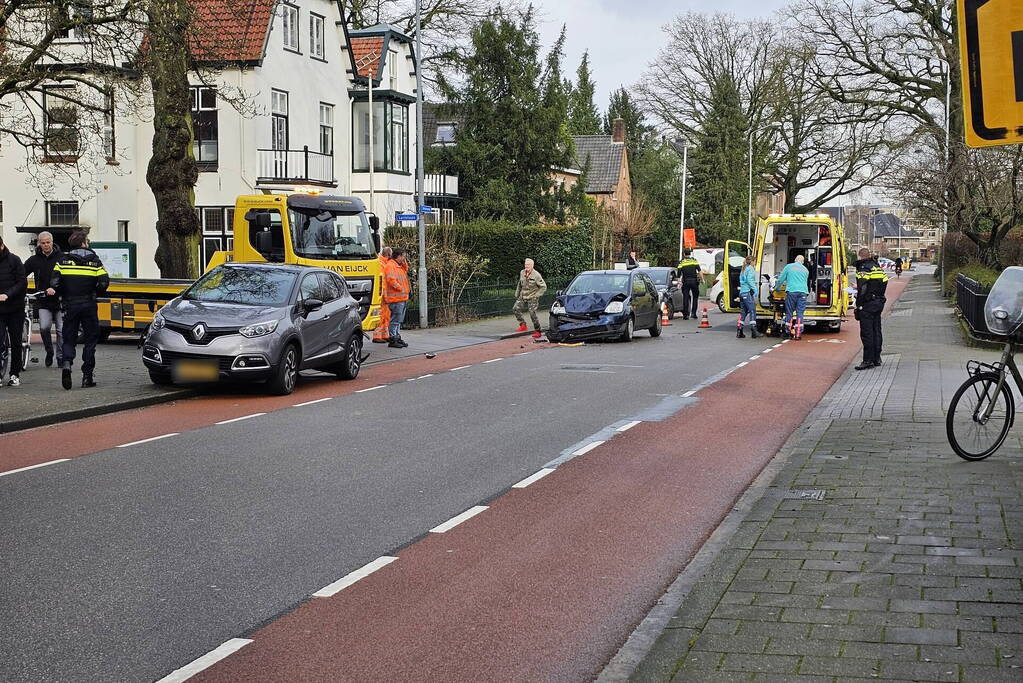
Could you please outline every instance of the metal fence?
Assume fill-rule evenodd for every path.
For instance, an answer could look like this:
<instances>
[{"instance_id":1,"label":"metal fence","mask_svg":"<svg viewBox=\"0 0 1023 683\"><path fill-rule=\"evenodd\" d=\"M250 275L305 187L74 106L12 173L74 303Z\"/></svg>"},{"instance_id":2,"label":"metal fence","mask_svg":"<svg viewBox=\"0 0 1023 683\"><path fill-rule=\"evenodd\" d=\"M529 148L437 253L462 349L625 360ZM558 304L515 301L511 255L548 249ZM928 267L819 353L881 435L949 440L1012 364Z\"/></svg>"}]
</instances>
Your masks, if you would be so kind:
<instances>
[{"instance_id":1,"label":"metal fence","mask_svg":"<svg viewBox=\"0 0 1023 683\"><path fill-rule=\"evenodd\" d=\"M956 305L965 320L975 334L982 335L989 333L984 316L984 312L988 291L977 282L960 272L956 277L955 283L956 291Z\"/></svg>"},{"instance_id":2,"label":"metal fence","mask_svg":"<svg viewBox=\"0 0 1023 683\"><path fill-rule=\"evenodd\" d=\"M451 289L431 286L428 293L428 319L430 325L446 325L484 318L510 315L515 301L516 282L512 280L485 280L471 283L463 288ZM540 301L540 309L548 307L552 304L558 290L567 286L571 279L560 281L547 280L548 289ZM408 305L404 327L417 327L419 319L418 312L419 305L418 292L413 292Z\"/></svg>"}]
</instances>

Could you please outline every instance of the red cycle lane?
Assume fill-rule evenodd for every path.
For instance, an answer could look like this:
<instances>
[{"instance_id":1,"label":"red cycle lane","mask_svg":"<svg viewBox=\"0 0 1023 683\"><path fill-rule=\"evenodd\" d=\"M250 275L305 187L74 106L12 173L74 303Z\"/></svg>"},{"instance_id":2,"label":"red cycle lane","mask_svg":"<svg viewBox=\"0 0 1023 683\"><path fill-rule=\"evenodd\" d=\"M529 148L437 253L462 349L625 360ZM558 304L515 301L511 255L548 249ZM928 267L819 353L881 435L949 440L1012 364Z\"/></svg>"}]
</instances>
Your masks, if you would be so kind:
<instances>
[{"instance_id":1,"label":"red cycle lane","mask_svg":"<svg viewBox=\"0 0 1023 683\"><path fill-rule=\"evenodd\" d=\"M418 356L404 360L366 366L355 381L342 382L327 376L303 378L292 396L264 396L262 386L256 385L237 391L216 389L205 396L22 431L0 435L0 473L64 458L72 458L173 432L182 432L209 426L220 421L257 413L284 409L303 402L345 396L363 389L510 355L554 348L524 339L508 339L441 353L432 359ZM69 401L75 398L71 391Z\"/></svg>"},{"instance_id":2,"label":"red cycle lane","mask_svg":"<svg viewBox=\"0 0 1023 683\"><path fill-rule=\"evenodd\" d=\"M194 677L195 681L571 681L591 679L601 670L754 479L859 352L858 327L851 321L840 335L811 335L802 342L787 343L698 392L699 401L663 422L641 423L525 488L502 495L487 510L443 534L431 534L397 554L397 560L329 598L314 598L253 634L237 634L255 641ZM891 285L890 301L897 299L906 280Z\"/></svg>"}]
</instances>

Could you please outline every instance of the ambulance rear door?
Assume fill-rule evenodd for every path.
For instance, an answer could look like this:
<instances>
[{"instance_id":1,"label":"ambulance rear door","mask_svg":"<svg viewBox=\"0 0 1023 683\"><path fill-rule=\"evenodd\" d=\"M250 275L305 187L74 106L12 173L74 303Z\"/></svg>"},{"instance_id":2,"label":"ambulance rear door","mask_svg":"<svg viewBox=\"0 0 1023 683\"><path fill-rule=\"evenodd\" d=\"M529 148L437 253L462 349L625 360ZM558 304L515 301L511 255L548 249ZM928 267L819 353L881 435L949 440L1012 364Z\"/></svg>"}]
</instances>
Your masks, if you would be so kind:
<instances>
[{"instance_id":1,"label":"ambulance rear door","mask_svg":"<svg viewBox=\"0 0 1023 683\"><path fill-rule=\"evenodd\" d=\"M725 246L725 256L722 275L723 299L725 310L729 312L737 312L739 308L739 280L741 272L745 264L745 260L752 252L750 246L744 242L728 240Z\"/></svg>"}]
</instances>

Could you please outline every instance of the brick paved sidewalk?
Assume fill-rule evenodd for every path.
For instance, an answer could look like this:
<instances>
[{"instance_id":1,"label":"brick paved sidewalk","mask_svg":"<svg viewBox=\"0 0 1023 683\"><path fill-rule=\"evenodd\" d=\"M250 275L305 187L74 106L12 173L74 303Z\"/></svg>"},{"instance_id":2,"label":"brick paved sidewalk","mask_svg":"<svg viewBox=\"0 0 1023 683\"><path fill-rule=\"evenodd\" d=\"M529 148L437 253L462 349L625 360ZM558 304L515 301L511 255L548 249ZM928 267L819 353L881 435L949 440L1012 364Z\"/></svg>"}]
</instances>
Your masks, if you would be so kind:
<instances>
[{"instance_id":1,"label":"brick paved sidewalk","mask_svg":"<svg viewBox=\"0 0 1023 683\"><path fill-rule=\"evenodd\" d=\"M749 492L710 543L668 593L686 596L630 680L653 681L1023 681L1023 445L1019 421L1003 448L987 461L971 463L956 458L945 440L943 408L964 378L967 358L993 359L994 353L965 346L931 277L915 277L885 323L884 371L851 372L840 379L761 477L768 485ZM606 671L601 680L616 680Z\"/></svg>"}]
</instances>

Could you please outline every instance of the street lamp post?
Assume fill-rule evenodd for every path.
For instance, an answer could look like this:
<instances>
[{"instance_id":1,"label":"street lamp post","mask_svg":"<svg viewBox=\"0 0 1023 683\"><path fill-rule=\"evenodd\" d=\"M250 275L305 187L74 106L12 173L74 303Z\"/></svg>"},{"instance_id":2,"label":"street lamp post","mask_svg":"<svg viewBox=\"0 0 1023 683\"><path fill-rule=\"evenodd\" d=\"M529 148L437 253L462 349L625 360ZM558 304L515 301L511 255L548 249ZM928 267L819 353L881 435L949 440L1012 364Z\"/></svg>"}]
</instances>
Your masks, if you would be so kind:
<instances>
[{"instance_id":1,"label":"street lamp post","mask_svg":"<svg viewBox=\"0 0 1023 683\"><path fill-rule=\"evenodd\" d=\"M428 311L425 226L422 208L425 204L424 170L423 129L423 92L421 72L422 68L421 13L421 0L416 0L416 112L418 205L417 209L418 245L419 256L418 275L420 329L426 329L428 325Z\"/></svg>"},{"instance_id":2,"label":"street lamp post","mask_svg":"<svg viewBox=\"0 0 1023 683\"><path fill-rule=\"evenodd\" d=\"M748 213L747 244L751 243L752 239L753 211L753 136L756 131L751 125L748 134L748 147L749 177L748 194L749 192ZM779 124L775 123L761 128L759 132L764 132L770 130L776 130L780 128Z\"/></svg>"},{"instance_id":3,"label":"street lamp post","mask_svg":"<svg viewBox=\"0 0 1023 683\"><path fill-rule=\"evenodd\" d=\"M683 165L681 195L681 201L679 235L679 261L683 260L684 250L684 228L686 205L687 175L688 175L688 150L690 147L689 141L681 141L673 140L669 143L676 151L682 153Z\"/></svg>"}]
</instances>

